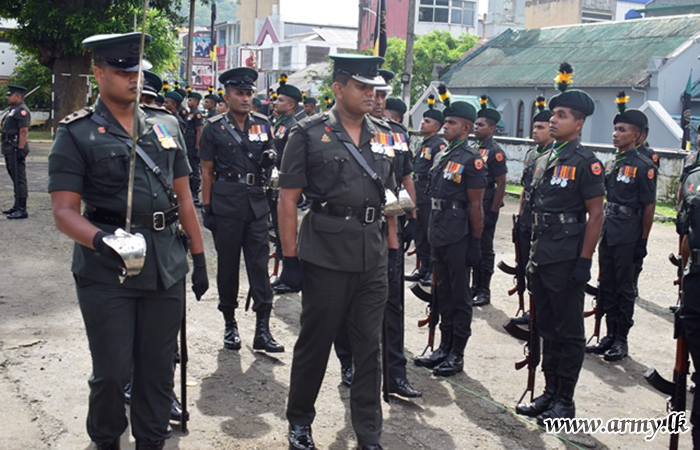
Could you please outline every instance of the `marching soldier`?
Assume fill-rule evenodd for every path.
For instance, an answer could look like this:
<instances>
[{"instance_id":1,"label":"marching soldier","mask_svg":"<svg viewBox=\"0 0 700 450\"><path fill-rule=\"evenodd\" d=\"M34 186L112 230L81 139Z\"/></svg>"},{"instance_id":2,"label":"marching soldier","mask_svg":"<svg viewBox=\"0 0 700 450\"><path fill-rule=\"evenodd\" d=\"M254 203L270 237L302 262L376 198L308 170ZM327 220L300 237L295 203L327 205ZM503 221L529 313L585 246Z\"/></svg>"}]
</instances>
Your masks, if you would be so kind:
<instances>
[{"instance_id":1,"label":"marching soldier","mask_svg":"<svg viewBox=\"0 0 700 450\"><path fill-rule=\"evenodd\" d=\"M187 103L190 111L185 120L186 127L185 132L185 140L187 145L188 159L192 171L190 175L190 186L195 207L203 206L199 199L199 193L201 185L201 178L200 163L198 155L201 134L204 121L203 116L198 107L202 97L199 93L190 91L188 94Z\"/></svg>"},{"instance_id":2,"label":"marching soldier","mask_svg":"<svg viewBox=\"0 0 700 450\"><path fill-rule=\"evenodd\" d=\"M638 152L637 143L648 122L647 117L639 110L626 108L627 98L625 92L621 90L616 99L620 112L614 119L613 143L617 149L615 158L608 163L605 170L606 202L603 229L599 245L599 287L598 306L606 317L607 333L598 343L587 347L586 352L604 355L605 361L618 361L628 355L627 337L633 322L635 295L633 286L635 265L647 255L647 241L653 223L656 197L656 167L652 161Z\"/></svg>"},{"instance_id":3,"label":"marching soldier","mask_svg":"<svg viewBox=\"0 0 700 450\"><path fill-rule=\"evenodd\" d=\"M310 97L306 97L303 102L304 111L306 115L306 117L310 117L316 114L317 101L316 98Z\"/></svg>"},{"instance_id":4,"label":"marching soldier","mask_svg":"<svg viewBox=\"0 0 700 450\"><path fill-rule=\"evenodd\" d=\"M539 424L550 418L571 418L575 417L574 392L584 358L585 344L583 313L585 284L590 278L591 261L602 226L604 185L603 166L591 151L582 147L579 138L586 117L594 113L594 102L588 94L579 90L566 90L572 79L573 70L568 63L561 63L556 84L561 93L549 99L549 107L553 115L550 121L550 134L554 139L553 147L538 158L532 182L531 200L533 215L533 237L531 257L529 265L530 285L537 312L537 326L544 343L542 365L545 378L545 392L532 401L516 405L517 413L537 418Z\"/></svg>"},{"instance_id":5,"label":"marching soldier","mask_svg":"<svg viewBox=\"0 0 700 450\"><path fill-rule=\"evenodd\" d=\"M202 164L203 225L212 232L217 252L217 283L219 294L219 309L223 314L225 323L224 348L235 350L241 349L241 341L234 312L238 306L240 256L243 250L249 283L249 296L253 301L253 310L257 314L253 349L274 353L284 351L284 347L276 342L270 333L269 326L273 297L268 275L269 244L268 229L269 206L263 188L267 170L274 164L276 154L273 148L273 137L270 124L264 116L251 112L252 99L258 74L255 70L248 68L234 68L220 75L219 82L224 84L229 111L214 117L204 126L199 154Z\"/></svg>"},{"instance_id":6,"label":"marching soldier","mask_svg":"<svg viewBox=\"0 0 700 450\"><path fill-rule=\"evenodd\" d=\"M4 157L6 168L14 186L14 204L11 208L1 211L10 219L24 219L28 218L27 208L28 188L26 173L26 158L29 152L28 139L28 132L31 121L31 113L24 103L25 87L14 85L8 85L7 100L11 107L2 122L2 153Z\"/></svg>"},{"instance_id":7,"label":"marching soldier","mask_svg":"<svg viewBox=\"0 0 700 450\"><path fill-rule=\"evenodd\" d=\"M415 231L415 240L416 252L420 268L404 278L408 281L422 281L426 284L430 284L432 273L432 266L430 256L430 246L428 238L428 227L431 210L430 196L427 192L429 177L429 172L437 155L447 147L444 141L437 135L444 123L443 113L435 108L435 97L431 94L428 99L428 109L424 114L420 126L420 133L424 136L419 150L413 158L414 171L413 176L417 201L417 225Z\"/></svg>"},{"instance_id":8,"label":"marching soldier","mask_svg":"<svg viewBox=\"0 0 700 450\"><path fill-rule=\"evenodd\" d=\"M98 35L84 40L83 45L93 51L95 78L100 89L100 96L94 108L80 110L61 121L49 158L49 189L57 228L76 242L72 269L76 282L77 294L91 350L93 372L89 381L91 391L87 425L87 432L100 450L119 449L119 439L129 424L124 414L124 387L133 374L133 392L130 423L138 450L159 450L172 432L168 424L171 410L174 368L173 360L184 309L185 276L188 271L186 241L177 228L178 219L189 237L189 247L194 263L192 288L198 300L209 289L202 237L188 186L188 167L184 140L174 117L156 107L142 107L138 114L138 136L132 136L138 74L140 32L116 35ZM135 234L124 233L120 228L125 227L130 155L134 138L138 141L131 222ZM119 267L129 266L120 252L121 247L141 248L145 255L140 273L120 279L124 273ZM80 215L81 201L86 204L85 216ZM129 255L128 262L138 258L138 252Z\"/></svg>"},{"instance_id":9,"label":"marching soldier","mask_svg":"<svg viewBox=\"0 0 700 450\"><path fill-rule=\"evenodd\" d=\"M437 158L430 172L429 192L431 196L430 232L429 236L432 252L432 259L437 279L437 308L440 314L441 342L439 348L427 357L419 357L414 360L416 365L433 369L434 374L440 376L451 376L463 371L465 347L471 334L472 310L472 298L469 285L469 267L477 266L481 258L481 244L483 221L482 204L487 175L483 160L478 152L467 145L467 138L477 118L476 109L468 103L459 101L451 103L446 88L440 88L444 98L444 137L450 144Z\"/></svg>"},{"instance_id":10,"label":"marching soldier","mask_svg":"<svg viewBox=\"0 0 700 450\"><path fill-rule=\"evenodd\" d=\"M473 285L474 306L484 306L490 304L490 284L494 269L495 255L493 245L495 230L505 194L507 167L505 154L498 143L493 138L497 125L501 118L500 113L495 109L487 107L489 97L482 95L480 99L481 108L478 113L478 117L474 126L474 135L477 140L475 147L479 149L487 169L487 184L484 196L484 227L481 242L481 250L482 258L480 264L473 269Z\"/></svg>"},{"instance_id":11,"label":"marching soldier","mask_svg":"<svg viewBox=\"0 0 700 450\"><path fill-rule=\"evenodd\" d=\"M553 114L546 107L546 98L539 95L536 100L536 105L538 112L533 118L533 128L532 135L535 146L526 153L521 181L523 188L520 199L518 219L516 224L520 251L520 258L518 270L525 270L528 264L531 247L532 221L531 198L533 178L537 159L552 147L553 139L550 135L549 121ZM518 324L529 324L529 311L522 316L511 319Z\"/></svg>"},{"instance_id":12,"label":"marching soldier","mask_svg":"<svg viewBox=\"0 0 700 450\"><path fill-rule=\"evenodd\" d=\"M285 257L281 280L290 287L302 290L301 330L294 350L287 415L290 424L289 449L314 449L311 426L315 416L314 404L323 380L331 346L340 328L345 325L349 333L354 369L350 398L352 423L361 449L374 450L383 448L379 444L382 427L379 346L383 315L388 293L387 270L397 264L398 244L394 219L387 219L389 232L382 213L386 188L393 189L395 181L392 172L393 147L390 142L391 131L384 122L367 116L373 105L374 87L385 84L377 72L384 58L352 55L333 55L333 88L338 103L328 112L307 118L293 128L285 151L280 179L279 219ZM302 191L313 204L302 222L297 246L297 201ZM398 274L389 270L389 281Z\"/></svg>"}]
</instances>

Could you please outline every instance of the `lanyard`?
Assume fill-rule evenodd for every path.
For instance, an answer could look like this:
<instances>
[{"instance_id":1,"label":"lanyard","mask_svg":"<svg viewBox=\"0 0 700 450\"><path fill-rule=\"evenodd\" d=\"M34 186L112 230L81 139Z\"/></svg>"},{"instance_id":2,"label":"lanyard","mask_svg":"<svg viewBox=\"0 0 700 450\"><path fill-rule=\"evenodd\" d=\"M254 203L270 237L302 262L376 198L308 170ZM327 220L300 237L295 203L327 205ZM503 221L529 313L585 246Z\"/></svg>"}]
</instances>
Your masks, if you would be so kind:
<instances>
[{"instance_id":1,"label":"lanyard","mask_svg":"<svg viewBox=\"0 0 700 450\"><path fill-rule=\"evenodd\" d=\"M553 145L552 150L552 151L549 157L549 161L550 163L558 158L563 151L565 147L569 142L570 141L567 141L555 147Z\"/></svg>"},{"instance_id":2,"label":"lanyard","mask_svg":"<svg viewBox=\"0 0 700 450\"><path fill-rule=\"evenodd\" d=\"M458 147L464 143L465 141L464 139L460 139L455 141L450 143L450 144L447 148L443 153L439 161L443 161L449 154L453 149Z\"/></svg>"},{"instance_id":3,"label":"lanyard","mask_svg":"<svg viewBox=\"0 0 700 450\"><path fill-rule=\"evenodd\" d=\"M275 129L289 117L289 115L284 115L282 116L281 116L276 120L274 125Z\"/></svg>"}]
</instances>

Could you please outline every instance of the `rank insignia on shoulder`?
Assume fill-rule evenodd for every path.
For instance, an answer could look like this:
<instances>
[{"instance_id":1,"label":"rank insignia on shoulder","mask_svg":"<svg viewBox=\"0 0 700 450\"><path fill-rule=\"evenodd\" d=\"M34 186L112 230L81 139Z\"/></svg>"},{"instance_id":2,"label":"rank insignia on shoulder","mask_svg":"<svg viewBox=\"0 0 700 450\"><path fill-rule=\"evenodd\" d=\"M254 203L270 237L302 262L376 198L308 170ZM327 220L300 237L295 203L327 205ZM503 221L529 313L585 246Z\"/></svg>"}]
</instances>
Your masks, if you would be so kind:
<instances>
[{"instance_id":1,"label":"rank insignia on shoulder","mask_svg":"<svg viewBox=\"0 0 700 450\"><path fill-rule=\"evenodd\" d=\"M165 149L174 149L178 147L174 139L170 134L166 126L161 124L154 124L153 128L161 145Z\"/></svg>"},{"instance_id":2,"label":"rank insignia on shoulder","mask_svg":"<svg viewBox=\"0 0 700 450\"><path fill-rule=\"evenodd\" d=\"M484 164L484 163L483 159L479 158L476 158L474 161L475 168L478 170L480 170L483 168Z\"/></svg>"},{"instance_id":3,"label":"rank insignia on shoulder","mask_svg":"<svg viewBox=\"0 0 700 450\"><path fill-rule=\"evenodd\" d=\"M331 140L330 138L327 134L323 134L322 139L321 137L321 142L327 143L332 141Z\"/></svg>"},{"instance_id":4,"label":"rank insignia on shoulder","mask_svg":"<svg viewBox=\"0 0 700 450\"><path fill-rule=\"evenodd\" d=\"M593 174L597 176L601 174L602 172L602 167L600 163L601 162L596 162L590 165L591 171Z\"/></svg>"},{"instance_id":5,"label":"rank insignia on shoulder","mask_svg":"<svg viewBox=\"0 0 700 450\"><path fill-rule=\"evenodd\" d=\"M654 168L650 168L647 174L647 175L650 180L654 178L655 174L655 172Z\"/></svg>"}]
</instances>

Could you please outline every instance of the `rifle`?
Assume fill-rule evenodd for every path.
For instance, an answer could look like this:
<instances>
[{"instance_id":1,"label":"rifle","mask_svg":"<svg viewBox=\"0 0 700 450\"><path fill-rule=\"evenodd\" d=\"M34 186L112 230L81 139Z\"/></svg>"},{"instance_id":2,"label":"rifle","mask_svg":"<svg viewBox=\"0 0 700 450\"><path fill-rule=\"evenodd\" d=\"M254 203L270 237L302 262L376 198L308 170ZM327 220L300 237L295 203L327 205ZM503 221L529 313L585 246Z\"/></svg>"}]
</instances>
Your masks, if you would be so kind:
<instances>
[{"instance_id":1,"label":"rifle","mask_svg":"<svg viewBox=\"0 0 700 450\"><path fill-rule=\"evenodd\" d=\"M420 283L416 283L410 287L411 292L418 298L428 304L427 311L427 317L418 321L418 327L421 328L428 324L429 328L428 343L421 355L425 355L428 349L433 350L434 346L435 330L439 320L439 315L437 299L437 278L435 268L433 268L433 274L431 284L431 293L427 293L422 287Z\"/></svg>"},{"instance_id":2,"label":"rifle","mask_svg":"<svg viewBox=\"0 0 700 450\"><path fill-rule=\"evenodd\" d=\"M529 306L530 310L529 317L529 329L527 342L524 345L525 358L515 363L515 369L519 370L526 366L528 369L528 378L526 388L517 403L521 403L526 394L530 391L530 401L534 400L534 392L536 371L540 361L541 355L540 338L537 327L536 322L535 306L532 294L529 294Z\"/></svg>"},{"instance_id":3,"label":"rifle","mask_svg":"<svg viewBox=\"0 0 700 450\"><path fill-rule=\"evenodd\" d=\"M594 297L594 304L592 309L588 311L584 311L584 318L586 318L593 315L595 319L594 331L590 338L587 340L586 344L588 344L595 338L597 343L600 339L600 332L601 324L603 313L602 308L599 308L599 303L598 299L599 293L599 287L594 287L586 282L585 289L585 293L590 295Z\"/></svg>"},{"instance_id":4,"label":"rifle","mask_svg":"<svg viewBox=\"0 0 700 450\"><path fill-rule=\"evenodd\" d=\"M525 278L526 278L525 268L522 263L523 259L521 254L520 241L518 222L519 216L514 214L512 217L513 222L512 239L515 249L515 267L512 267L500 260L497 267L504 272L515 277L515 286L507 292L510 297L516 293L517 293L519 302L518 310L516 313L516 317L524 313L524 294L526 286Z\"/></svg>"},{"instance_id":5,"label":"rifle","mask_svg":"<svg viewBox=\"0 0 700 450\"><path fill-rule=\"evenodd\" d=\"M676 352L672 382L663 378L654 367L645 372L644 377L650 385L662 393L670 396L667 401L667 409L674 412L685 412L686 408L687 377L689 370L689 357L687 339L684 333L680 316L680 307L682 303L682 292L683 262L676 254L670 254L669 259L672 264L677 267L678 279L672 283L678 287L678 304L669 308L674 314L674 339L676 339ZM670 433L669 450L675 450L679 447L679 433Z\"/></svg>"}]
</instances>

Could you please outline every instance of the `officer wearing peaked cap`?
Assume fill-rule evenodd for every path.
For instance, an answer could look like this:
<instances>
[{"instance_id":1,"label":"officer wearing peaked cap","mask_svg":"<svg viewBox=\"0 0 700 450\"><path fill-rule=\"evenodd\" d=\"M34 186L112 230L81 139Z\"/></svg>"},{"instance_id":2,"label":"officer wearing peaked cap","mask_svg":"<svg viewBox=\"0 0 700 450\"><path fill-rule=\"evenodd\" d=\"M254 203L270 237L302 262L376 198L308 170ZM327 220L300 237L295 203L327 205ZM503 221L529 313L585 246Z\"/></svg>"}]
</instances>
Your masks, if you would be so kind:
<instances>
[{"instance_id":1,"label":"officer wearing peaked cap","mask_svg":"<svg viewBox=\"0 0 700 450\"><path fill-rule=\"evenodd\" d=\"M13 181L14 191L14 204L11 208L1 211L10 219L24 219L28 217L27 208L28 187L26 176L26 157L29 153L28 138L28 132L31 120L31 113L24 103L25 87L14 85L8 85L7 100L11 107L2 120L2 153L4 157L7 171Z\"/></svg>"},{"instance_id":2,"label":"officer wearing peaked cap","mask_svg":"<svg viewBox=\"0 0 700 450\"><path fill-rule=\"evenodd\" d=\"M100 96L94 108L80 110L60 122L49 158L49 187L56 226L75 241L72 270L74 274L78 299L91 351L93 372L89 380L90 390L87 431L99 449L119 449L119 439L129 424L125 415L124 387L133 373L130 426L138 449L159 450L172 432L168 424L171 411L174 367L173 360L184 307L185 277L188 270L186 241L176 227L178 220L190 238L189 248L194 264L192 279L195 294L198 300L208 288L202 236L189 192L187 177L190 170L186 157L184 139L174 118L159 108L143 106L138 112L136 128L138 136L134 136L134 108L138 99L132 87L137 85L140 33L92 36L82 44L93 51L94 75L100 89ZM120 279L123 261L114 243L127 239L116 229L125 227L131 145L135 139L140 149L135 164L130 242L145 242L145 256L140 273ZM81 200L85 205L85 215L80 216ZM151 163L160 170L146 170Z\"/></svg>"},{"instance_id":3,"label":"officer wearing peaked cap","mask_svg":"<svg viewBox=\"0 0 700 450\"><path fill-rule=\"evenodd\" d=\"M143 71L144 79L143 89L142 91L140 103L147 105L152 105L154 104L159 92L163 87L163 81L158 75L153 72L146 70Z\"/></svg>"},{"instance_id":4,"label":"officer wearing peaked cap","mask_svg":"<svg viewBox=\"0 0 700 450\"><path fill-rule=\"evenodd\" d=\"M203 224L212 232L218 255L217 281L219 296L218 309L222 312L225 324L224 337L224 347L233 350L241 349L241 341L235 316L238 305L240 258L242 252L245 259L248 278L250 285L249 298L252 298L256 321L253 349L272 353L283 352L285 348L272 337L269 327L273 298L268 273L269 248L268 225L269 206L264 191L265 180L276 158L271 127L266 117L251 110L257 72L249 68L233 68L221 74L219 80L225 87L229 110L210 119L203 128L199 153L202 164Z\"/></svg>"},{"instance_id":5,"label":"officer wearing peaked cap","mask_svg":"<svg viewBox=\"0 0 700 450\"><path fill-rule=\"evenodd\" d=\"M574 392L584 358L585 342L583 311L585 283L591 278L591 260L602 228L604 185L603 166L591 151L582 147L579 138L586 117L594 113L594 102L585 91L567 89L572 82L573 68L567 63L561 63L556 81L560 93L549 100L549 108L553 115L550 121L550 134L554 139L553 147L538 158L532 182L531 205L533 213L532 249L529 267L530 285L537 312L537 325L544 342L542 364L545 380L545 392L532 401L516 405L516 413L536 417L540 425L547 419L575 417Z\"/></svg>"}]
</instances>

